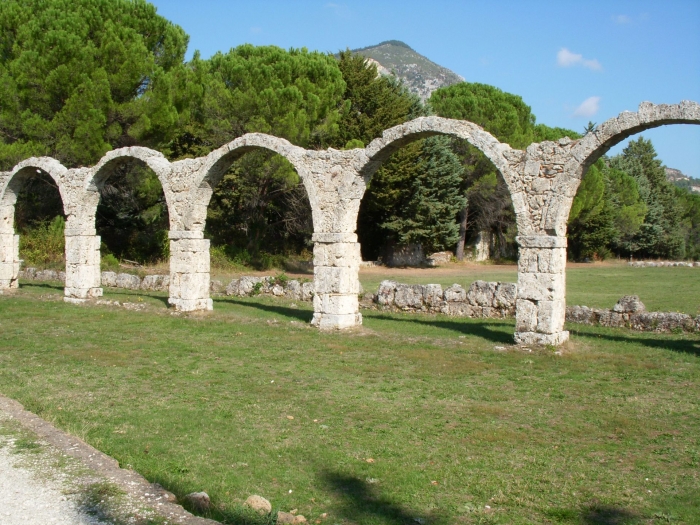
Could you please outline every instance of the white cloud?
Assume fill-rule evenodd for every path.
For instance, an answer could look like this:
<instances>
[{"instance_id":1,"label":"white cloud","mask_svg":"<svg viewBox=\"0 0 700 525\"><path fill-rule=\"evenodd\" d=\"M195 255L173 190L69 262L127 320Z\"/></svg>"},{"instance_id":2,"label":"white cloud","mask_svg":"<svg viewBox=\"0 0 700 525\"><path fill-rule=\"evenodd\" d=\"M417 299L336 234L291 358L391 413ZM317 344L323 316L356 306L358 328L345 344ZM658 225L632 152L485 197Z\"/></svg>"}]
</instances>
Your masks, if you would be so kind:
<instances>
[{"instance_id":1,"label":"white cloud","mask_svg":"<svg viewBox=\"0 0 700 525\"><path fill-rule=\"evenodd\" d=\"M333 2L328 2L323 6L327 9L335 13L334 14L340 18L346 18L344 19L350 18L351 12L347 5Z\"/></svg>"},{"instance_id":2,"label":"white cloud","mask_svg":"<svg viewBox=\"0 0 700 525\"><path fill-rule=\"evenodd\" d=\"M259 27L251 27L250 29L250 33L254 34L258 34L262 32L262 29Z\"/></svg>"},{"instance_id":3,"label":"white cloud","mask_svg":"<svg viewBox=\"0 0 700 525\"><path fill-rule=\"evenodd\" d=\"M623 14L619 14L621 15L615 15L612 17L613 21L617 24L622 25L628 24L632 22L632 20L630 16Z\"/></svg>"},{"instance_id":4,"label":"white cloud","mask_svg":"<svg viewBox=\"0 0 700 525\"><path fill-rule=\"evenodd\" d=\"M580 65L589 69L599 71L597 70L602 70L602 66L597 59L585 59L583 55L572 52L566 48L562 48L557 54L557 64L561 67L569 67L577 65Z\"/></svg>"},{"instance_id":5,"label":"white cloud","mask_svg":"<svg viewBox=\"0 0 700 525\"><path fill-rule=\"evenodd\" d=\"M596 96L592 96L583 101L574 111L573 116L578 117L591 117L595 115L599 110L599 105L601 97Z\"/></svg>"}]
</instances>

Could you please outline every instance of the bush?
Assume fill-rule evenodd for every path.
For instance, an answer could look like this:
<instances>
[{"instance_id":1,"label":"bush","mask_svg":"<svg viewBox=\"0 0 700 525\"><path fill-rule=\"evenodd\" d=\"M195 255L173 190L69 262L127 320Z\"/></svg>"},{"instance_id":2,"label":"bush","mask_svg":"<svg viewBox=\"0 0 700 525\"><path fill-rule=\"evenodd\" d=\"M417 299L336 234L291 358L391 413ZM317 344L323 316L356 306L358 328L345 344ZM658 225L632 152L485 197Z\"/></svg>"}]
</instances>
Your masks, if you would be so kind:
<instances>
[{"instance_id":1,"label":"bush","mask_svg":"<svg viewBox=\"0 0 700 525\"><path fill-rule=\"evenodd\" d=\"M119 261L113 254L107 253L101 257L101 271L119 271Z\"/></svg>"},{"instance_id":2,"label":"bush","mask_svg":"<svg viewBox=\"0 0 700 525\"><path fill-rule=\"evenodd\" d=\"M65 264L65 219L61 216L56 216L52 220L39 223L21 232L20 237L20 256L25 262L25 266L34 266L44 268L63 268Z\"/></svg>"}]
</instances>

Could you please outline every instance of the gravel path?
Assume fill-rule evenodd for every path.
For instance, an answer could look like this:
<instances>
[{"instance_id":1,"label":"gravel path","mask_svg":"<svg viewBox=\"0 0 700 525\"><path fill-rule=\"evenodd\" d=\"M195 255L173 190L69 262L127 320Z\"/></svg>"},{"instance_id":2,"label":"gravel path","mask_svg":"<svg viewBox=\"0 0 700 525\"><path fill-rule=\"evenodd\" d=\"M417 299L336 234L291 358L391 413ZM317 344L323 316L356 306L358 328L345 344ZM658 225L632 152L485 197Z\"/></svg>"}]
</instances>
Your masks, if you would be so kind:
<instances>
[{"instance_id":1,"label":"gravel path","mask_svg":"<svg viewBox=\"0 0 700 525\"><path fill-rule=\"evenodd\" d=\"M46 469L30 470L21 465L26 455L9 452L14 440L8 440L0 450L0 525L93 525L105 523L88 516L79 510L77 503L62 493L61 483L66 477L54 471L53 476L47 476Z\"/></svg>"},{"instance_id":2,"label":"gravel path","mask_svg":"<svg viewBox=\"0 0 700 525\"><path fill-rule=\"evenodd\" d=\"M144 525L156 522L171 525L221 525L216 521L192 515L175 502L175 496L156 484L151 484L135 471L120 468L116 461L77 438L63 432L38 416L27 411L17 402L0 394L0 525Z\"/></svg>"}]
</instances>

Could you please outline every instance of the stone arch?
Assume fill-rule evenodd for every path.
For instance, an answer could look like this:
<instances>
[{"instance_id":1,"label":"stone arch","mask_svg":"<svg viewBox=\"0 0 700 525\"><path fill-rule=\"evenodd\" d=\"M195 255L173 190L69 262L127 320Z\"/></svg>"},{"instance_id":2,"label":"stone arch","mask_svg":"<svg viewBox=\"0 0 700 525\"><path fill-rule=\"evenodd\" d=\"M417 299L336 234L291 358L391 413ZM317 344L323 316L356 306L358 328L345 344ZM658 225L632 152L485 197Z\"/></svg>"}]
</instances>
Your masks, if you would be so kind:
<instances>
[{"instance_id":1,"label":"stone arch","mask_svg":"<svg viewBox=\"0 0 700 525\"><path fill-rule=\"evenodd\" d=\"M500 142L494 137L479 126L470 122L439 117L431 116L429 117L420 117L384 131L381 137L374 140L364 149L368 160L361 172L364 178L368 181L384 161L400 148L416 140L438 135L446 135L465 140L485 154L501 174L510 188L512 178L511 173L512 168L507 157L507 152L513 151L508 145Z\"/></svg>"},{"instance_id":2,"label":"stone arch","mask_svg":"<svg viewBox=\"0 0 700 525\"><path fill-rule=\"evenodd\" d=\"M208 208L214 189L234 162L246 153L256 150L267 150L281 155L290 161L305 186L312 208L312 213L316 215L316 193L309 183L309 171L301 160L308 153L303 149L293 145L287 140L259 133L251 133L238 138L210 153L205 158L175 162L176 189L183 189L184 198L177 197L179 210L177 222L172 222L170 234L170 293L169 302L179 310L186 311L214 308L209 295L210 281L210 241L203 237Z\"/></svg>"},{"instance_id":3,"label":"stone arch","mask_svg":"<svg viewBox=\"0 0 700 525\"><path fill-rule=\"evenodd\" d=\"M139 161L153 171L159 179L164 192L171 223L173 222L173 195L171 179L171 164L160 152L144 147L127 147L108 151L93 168L88 171L84 184L85 191L93 197L86 199L91 207L97 208L99 201L99 191L120 163L133 159Z\"/></svg>"},{"instance_id":4,"label":"stone arch","mask_svg":"<svg viewBox=\"0 0 700 525\"><path fill-rule=\"evenodd\" d=\"M482 152L493 165L505 182L512 199L518 225L520 228L521 218L525 216L522 199L515 198L517 191L517 175L514 170L524 153L513 149L508 145L500 142L489 133L479 126L471 122L451 119L434 116L420 117L384 131L381 137L374 140L365 148L366 162L359 172L367 184L384 161L401 148L414 141L434 136L448 136L464 140Z\"/></svg>"},{"instance_id":5,"label":"stone arch","mask_svg":"<svg viewBox=\"0 0 700 525\"><path fill-rule=\"evenodd\" d=\"M192 182L189 198L189 208L183 218L183 229L189 231L203 231L206 217L206 211L215 188L233 163L247 153L256 150L266 150L283 156L292 164L304 185L311 202L312 210L316 208L316 195L313 187L308 184L309 174L304 164L300 160L306 152L303 148L295 146L285 139L261 133L248 133L211 152L201 160L201 165L198 169Z\"/></svg>"},{"instance_id":6,"label":"stone arch","mask_svg":"<svg viewBox=\"0 0 700 525\"><path fill-rule=\"evenodd\" d=\"M550 203L544 225L552 225L554 230L559 230L566 224L572 203L584 174L588 168L614 146L633 135L649 129L672 124L700 124L700 104L690 101L684 101L672 105L662 104L656 105L650 102L642 102L636 113L626 111L604 122L573 145L570 152L570 158L564 168L564 173L553 186L554 196L560 196L561 200L555 199Z\"/></svg>"},{"instance_id":7,"label":"stone arch","mask_svg":"<svg viewBox=\"0 0 700 525\"><path fill-rule=\"evenodd\" d=\"M525 152L513 149L509 145L502 143L481 127L471 122L433 116L428 117L420 117L384 131L381 137L374 140L365 148L366 163L359 172L367 182L385 160L400 148L414 141L432 136L445 135L465 140L484 154L495 167L504 180L511 196L517 220L518 230L528 219L528 212L523 199L519 198L521 190L518 185L517 167L524 162Z\"/></svg>"},{"instance_id":8,"label":"stone arch","mask_svg":"<svg viewBox=\"0 0 700 525\"><path fill-rule=\"evenodd\" d=\"M67 205L69 198L66 186L66 175L69 170L57 160L50 157L32 157L17 164L9 173L5 181L0 187L0 201L3 205L10 204L15 205L17 194L20 191L25 179L37 171L46 173L53 179L57 186L63 203L64 211L67 215Z\"/></svg>"},{"instance_id":9,"label":"stone arch","mask_svg":"<svg viewBox=\"0 0 700 525\"><path fill-rule=\"evenodd\" d=\"M66 177L69 170L55 159L48 157L33 157L18 163L13 169L0 179L0 288L14 288L18 286L18 276L20 268L19 249L19 235L15 235L14 224L15 206L18 194L27 179L37 172L48 174L54 181L58 188L64 213L68 216L70 209L70 194L66 186Z\"/></svg>"}]
</instances>

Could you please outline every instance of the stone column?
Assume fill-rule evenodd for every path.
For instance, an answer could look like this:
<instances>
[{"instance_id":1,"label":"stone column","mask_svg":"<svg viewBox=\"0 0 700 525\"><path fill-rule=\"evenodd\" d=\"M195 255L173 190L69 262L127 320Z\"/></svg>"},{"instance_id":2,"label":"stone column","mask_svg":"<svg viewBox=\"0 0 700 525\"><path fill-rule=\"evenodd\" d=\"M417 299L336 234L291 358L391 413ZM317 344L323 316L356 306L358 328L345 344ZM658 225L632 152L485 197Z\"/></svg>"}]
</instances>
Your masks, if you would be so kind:
<instances>
[{"instance_id":1,"label":"stone column","mask_svg":"<svg viewBox=\"0 0 700 525\"><path fill-rule=\"evenodd\" d=\"M357 241L357 235L353 233L315 233L313 237L314 243L314 283L315 287L313 325L323 329L339 329L362 325L362 317L359 311L358 297L359 285L360 245Z\"/></svg>"},{"instance_id":2,"label":"stone column","mask_svg":"<svg viewBox=\"0 0 700 525\"><path fill-rule=\"evenodd\" d=\"M100 250L101 238L95 234L94 230L88 233L82 231L76 232L66 229L65 237L66 275L64 294L64 301L74 303L80 303L89 299L102 296L100 258Z\"/></svg>"},{"instance_id":3,"label":"stone column","mask_svg":"<svg viewBox=\"0 0 700 525\"><path fill-rule=\"evenodd\" d=\"M543 344L558 345L568 340L569 332L563 330L565 318L565 275L567 238L543 235L541 236L520 236L516 238L520 247L518 265L518 280L516 310L516 326L515 341L519 344Z\"/></svg>"},{"instance_id":4,"label":"stone column","mask_svg":"<svg viewBox=\"0 0 700 525\"><path fill-rule=\"evenodd\" d=\"M203 238L203 231L171 231L169 232L170 244L170 273L169 296L168 302L180 311L213 310L213 305L210 295L210 256L209 251L210 241Z\"/></svg>"},{"instance_id":5,"label":"stone column","mask_svg":"<svg viewBox=\"0 0 700 525\"><path fill-rule=\"evenodd\" d=\"M18 277L21 262L19 258L19 235L16 235L12 232L0 232L0 294L3 289L8 289L17 288L19 284Z\"/></svg>"}]
</instances>

